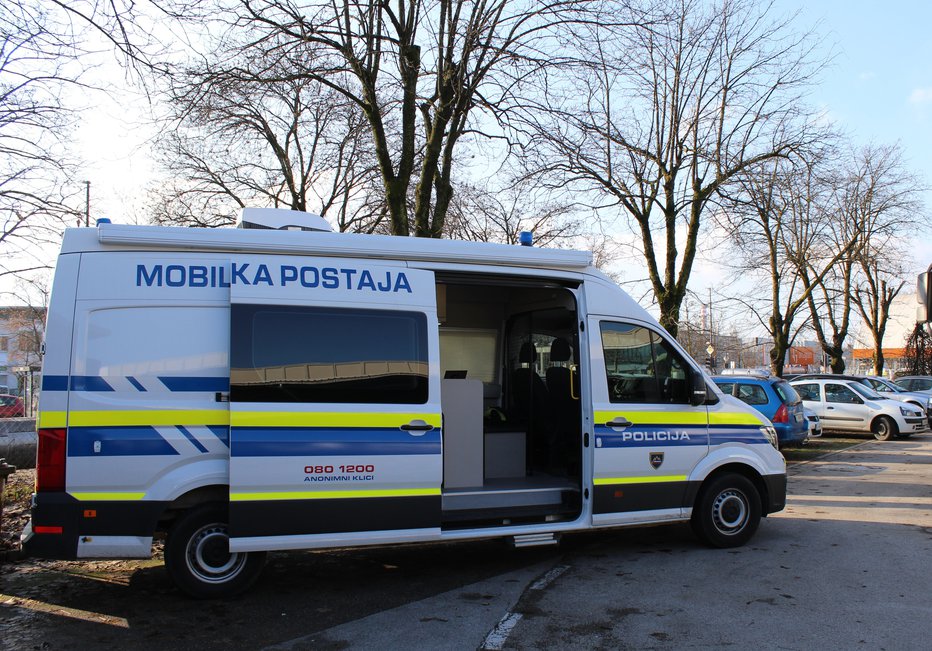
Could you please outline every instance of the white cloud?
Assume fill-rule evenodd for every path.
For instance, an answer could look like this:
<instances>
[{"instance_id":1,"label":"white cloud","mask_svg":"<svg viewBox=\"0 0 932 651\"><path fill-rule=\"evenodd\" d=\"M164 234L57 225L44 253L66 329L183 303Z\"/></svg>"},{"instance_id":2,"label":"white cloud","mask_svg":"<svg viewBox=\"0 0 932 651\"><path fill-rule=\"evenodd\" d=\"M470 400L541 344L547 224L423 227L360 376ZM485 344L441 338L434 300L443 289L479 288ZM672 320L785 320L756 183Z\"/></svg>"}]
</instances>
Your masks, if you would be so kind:
<instances>
[{"instance_id":1,"label":"white cloud","mask_svg":"<svg viewBox=\"0 0 932 651\"><path fill-rule=\"evenodd\" d=\"M876 73L872 71L866 71L859 74L858 77L860 81L871 81L877 77Z\"/></svg>"},{"instance_id":2,"label":"white cloud","mask_svg":"<svg viewBox=\"0 0 932 651\"><path fill-rule=\"evenodd\" d=\"M909 100L911 104L920 105L932 103L932 87L928 87L924 88L917 88L912 91Z\"/></svg>"}]
</instances>

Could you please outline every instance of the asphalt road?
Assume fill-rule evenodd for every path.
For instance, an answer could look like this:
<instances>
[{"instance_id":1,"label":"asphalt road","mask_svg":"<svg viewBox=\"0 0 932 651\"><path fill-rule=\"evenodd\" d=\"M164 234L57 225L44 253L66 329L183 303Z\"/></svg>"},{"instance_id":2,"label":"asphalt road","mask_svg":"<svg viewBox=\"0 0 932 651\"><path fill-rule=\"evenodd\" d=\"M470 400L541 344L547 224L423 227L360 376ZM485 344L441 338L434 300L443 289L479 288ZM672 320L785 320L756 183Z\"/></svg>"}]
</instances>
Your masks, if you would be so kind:
<instances>
[{"instance_id":1,"label":"asphalt road","mask_svg":"<svg viewBox=\"0 0 932 651\"><path fill-rule=\"evenodd\" d=\"M158 563L14 563L0 567L0 646L12 649L222 649L358 649L600 649L763 648L928 649L932 644L932 562L932 435L906 441L872 442L791 468L787 510L764 521L752 543L738 550L710 550L699 545L683 525L568 536L559 547L512 550L497 541L384 549L274 555L258 584L246 595L227 601L197 602L176 593Z\"/></svg>"}]
</instances>

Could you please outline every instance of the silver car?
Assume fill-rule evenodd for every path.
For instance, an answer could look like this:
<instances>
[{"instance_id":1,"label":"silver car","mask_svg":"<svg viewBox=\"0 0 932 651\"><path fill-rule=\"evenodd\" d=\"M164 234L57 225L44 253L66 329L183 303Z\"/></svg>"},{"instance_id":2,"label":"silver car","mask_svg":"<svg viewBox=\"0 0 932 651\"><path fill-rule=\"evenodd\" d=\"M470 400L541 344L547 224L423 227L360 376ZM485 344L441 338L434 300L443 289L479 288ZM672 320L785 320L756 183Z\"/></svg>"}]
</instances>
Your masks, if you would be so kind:
<instances>
[{"instance_id":1,"label":"silver car","mask_svg":"<svg viewBox=\"0 0 932 651\"><path fill-rule=\"evenodd\" d=\"M818 415L825 430L872 432L876 439L885 441L894 437L905 438L915 433L928 432L929 428L925 413L912 404L886 398L856 380L813 378L793 380L791 384L803 400L804 406Z\"/></svg>"}]
</instances>

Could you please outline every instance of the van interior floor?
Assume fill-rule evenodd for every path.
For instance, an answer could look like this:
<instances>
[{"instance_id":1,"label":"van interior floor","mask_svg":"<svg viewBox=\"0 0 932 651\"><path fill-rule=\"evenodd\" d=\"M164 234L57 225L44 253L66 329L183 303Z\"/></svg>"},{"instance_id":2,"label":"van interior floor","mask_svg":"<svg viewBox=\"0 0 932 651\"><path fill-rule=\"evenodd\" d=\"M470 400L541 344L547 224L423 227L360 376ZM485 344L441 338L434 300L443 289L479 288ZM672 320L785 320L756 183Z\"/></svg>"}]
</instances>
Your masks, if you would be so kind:
<instances>
[{"instance_id":1,"label":"van interior floor","mask_svg":"<svg viewBox=\"0 0 932 651\"><path fill-rule=\"evenodd\" d=\"M445 525L449 523L477 523L486 521L490 524L507 524L506 520L534 521L562 520L578 514L580 507L578 479L542 474L536 474L531 476L514 478L486 479L483 486L451 489L444 489L442 495L442 520Z\"/></svg>"}]
</instances>

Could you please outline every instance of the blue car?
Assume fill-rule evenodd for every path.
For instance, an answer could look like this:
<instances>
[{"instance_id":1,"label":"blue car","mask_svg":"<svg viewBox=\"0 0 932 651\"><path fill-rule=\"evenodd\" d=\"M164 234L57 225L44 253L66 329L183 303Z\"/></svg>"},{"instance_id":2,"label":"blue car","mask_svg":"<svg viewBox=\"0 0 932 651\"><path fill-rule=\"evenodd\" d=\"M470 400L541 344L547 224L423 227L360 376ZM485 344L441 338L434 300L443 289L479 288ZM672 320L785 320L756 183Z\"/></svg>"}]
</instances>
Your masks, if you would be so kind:
<instances>
[{"instance_id":1,"label":"blue car","mask_svg":"<svg viewBox=\"0 0 932 651\"><path fill-rule=\"evenodd\" d=\"M712 378L723 392L736 397L760 412L772 422L777 432L780 447L802 445L808 438L808 425L801 398L791 386L781 378L770 376L736 376L716 376Z\"/></svg>"}]
</instances>

